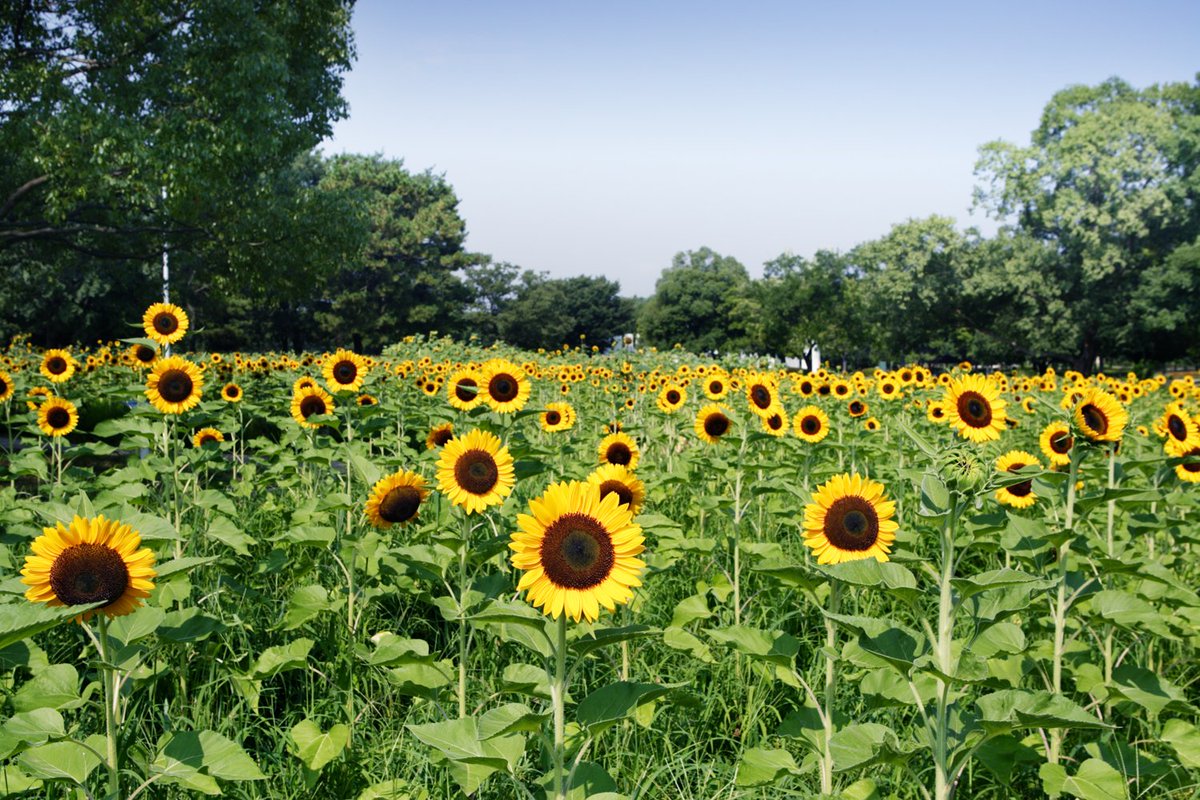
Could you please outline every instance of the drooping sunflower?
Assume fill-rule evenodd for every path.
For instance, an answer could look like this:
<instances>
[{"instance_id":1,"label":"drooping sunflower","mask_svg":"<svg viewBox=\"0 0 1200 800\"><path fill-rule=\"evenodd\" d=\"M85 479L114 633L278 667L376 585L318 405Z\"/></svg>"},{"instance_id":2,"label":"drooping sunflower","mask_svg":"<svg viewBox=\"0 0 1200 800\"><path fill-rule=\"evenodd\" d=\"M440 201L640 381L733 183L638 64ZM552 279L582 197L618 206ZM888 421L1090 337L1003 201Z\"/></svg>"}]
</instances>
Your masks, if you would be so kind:
<instances>
[{"instance_id":1,"label":"drooping sunflower","mask_svg":"<svg viewBox=\"0 0 1200 800\"><path fill-rule=\"evenodd\" d=\"M233 403L239 402L243 399L244 393L241 387L236 383L230 382L225 385L222 390L222 397L225 401Z\"/></svg>"},{"instance_id":2,"label":"drooping sunflower","mask_svg":"<svg viewBox=\"0 0 1200 800\"><path fill-rule=\"evenodd\" d=\"M13 397L15 390L15 385L8 371L0 370L0 403L6 402Z\"/></svg>"},{"instance_id":3,"label":"drooping sunflower","mask_svg":"<svg viewBox=\"0 0 1200 800\"><path fill-rule=\"evenodd\" d=\"M366 503L364 512L372 526L382 529L389 529L394 524L405 525L417 519L421 504L428 498L429 493L423 477L411 471L401 470L376 482Z\"/></svg>"},{"instance_id":4,"label":"drooping sunflower","mask_svg":"<svg viewBox=\"0 0 1200 800\"><path fill-rule=\"evenodd\" d=\"M747 376L746 385L746 394L749 407L752 412L760 416L767 416L778 403L777 387L773 376L761 373Z\"/></svg>"},{"instance_id":5,"label":"drooping sunflower","mask_svg":"<svg viewBox=\"0 0 1200 800\"><path fill-rule=\"evenodd\" d=\"M511 492L515 481L513 460L507 449L494 434L477 429L449 441L443 448L437 464L437 477L440 491L455 505L463 506L467 514L481 512L489 506L501 504Z\"/></svg>"},{"instance_id":6,"label":"drooping sunflower","mask_svg":"<svg viewBox=\"0 0 1200 800\"><path fill-rule=\"evenodd\" d=\"M636 469L640 456L640 451L635 440L626 434L618 431L607 436L601 441L598 447L599 463L604 464L609 463L622 465L631 469Z\"/></svg>"},{"instance_id":7,"label":"drooping sunflower","mask_svg":"<svg viewBox=\"0 0 1200 800\"><path fill-rule=\"evenodd\" d=\"M869 410L869 406L866 402L859 399L852 399L847 405L847 410L851 417L858 418L867 414Z\"/></svg>"},{"instance_id":8,"label":"drooping sunflower","mask_svg":"<svg viewBox=\"0 0 1200 800\"><path fill-rule=\"evenodd\" d=\"M759 416L765 432L773 436L780 437L784 436L787 432L789 420L788 415L782 406L776 406L770 415Z\"/></svg>"},{"instance_id":9,"label":"drooping sunflower","mask_svg":"<svg viewBox=\"0 0 1200 800\"><path fill-rule=\"evenodd\" d=\"M1129 419L1128 412L1113 395L1101 389L1092 387L1086 390L1073 411L1073 419L1080 434L1086 439L1093 442L1115 442L1120 440Z\"/></svg>"},{"instance_id":10,"label":"drooping sunflower","mask_svg":"<svg viewBox=\"0 0 1200 800\"><path fill-rule=\"evenodd\" d=\"M1180 455L1186 460L1175 467L1175 472L1178 478L1186 482L1196 483L1200 483L1200 446Z\"/></svg>"},{"instance_id":11,"label":"drooping sunflower","mask_svg":"<svg viewBox=\"0 0 1200 800\"><path fill-rule=\"evenodd\" d=\"M833 564L873 557L882 562L886 561L898 527L894 520L895 504L886 499L884 485L856 474L842 474L833 477L817 489L810 504L806 504L804 519L804 544L810 548L820 564Z\"/></svg>"},{"instance_id":12,"label":"drooping sunflower","mask_svg":"<svg viewBox=\"0 0 1200 800\"><path fill-rule=\"evenodd\" d=\"M354 352L343 349L339 349L324 361L322 372L328 386L333 392L357 392L361 387L368 371L368 366L366 360Z\"/></svg>"},{"instance_id":13,"label":"drooping sunflower","mask_svg":"<svg viewBox=\"0 0 1200 800\"><path fill-rule=\"evenodd\" d=\"M1039 446L1053 467L1062 467L1070 464L1070 454L1075 442L1068 424L1061 421L1055 421L1047 425L1043 430L1039 439Z\"/></svg>"},{"instance_id":14,"label":"drooping sunflower","mask_svg":"<svg viewBox=\"0 0 1200 800\"><path fill-rule=\"evenodd\" d=\"M686 402L687 396L687 392L685 388L677 384L669 384L663 387L657 398L657 406L662 413L672 414L678 411Z\"/></svg>"},{"instance_id":15,"label":"drooping sunflower","mask_svg":"<svg viewBox=\"0 0 1200 800\"><path fill-rule=\"evenodd\" d=\"M522 367L505 359L491 359L482 366L484 379L483 390L484 401L497 413L515 413L523 408L531 393L531 384L526 372Z\"/></svg>"},{"instance_id":16,"label":"drooping sunflower","mask_svg":"<svg viewBox=\"0 0 1200 800\"><path fill-rule=\"evenodd\" d=\"M959 433L961 437L976 443L982 443L998 439L1006 424L1006 403L1000 396L998 388L984 375L970 374L953 381L946 387L943 404L950 423Z\"/></svg>"},{"instance_id":17,"label":"drooping sunflower","mask_svg":"<svg viewBox=\"0 0 1200 800\"><path fill-rule=\"evenodd\" d=\"M1037 496L1032 489L1032 480L1027 480L998 489L996 493L996 499L1002 504L1017 508L1028 508L1035 504ZM1024 467L1030 466L1041 467L1040 461L1032 454L1023 451L1013 450L1000 456L996 462L996 470L1002 473L1006 472L1013 473L1017 472Z\"/></svg>"},{"instance_id":18,"label":"drooping sunflower","mask_svg":"<svg viewBox=\"0 0 1200 800\"><path fill-rule=\"evenodd\" d=\"M432 450L441 447L454 438L453 424L448 422L432 426L426 440L426 446L428 450Z\"/></svg>"},{"instance_id":19,"label":"drooping sunflower","mask_svg":"<svg viewBox=\"0 0 1200 800\"><path fill-rule=\"evenodd\" d=\"M151 404L159 411L166 414L179 414L187 411L199 404L203 385L203 378L199 369L191 362L177 355L156 361L147 378L147 386L145 393Z\"/></svg>"},{"instance_id":20,"label":"drooping sunflower","mask_svg":"<svg viewBox=\"0 0 1200 800\"><path fill-rule=\"evenodd\" d=\"M480 373L473 369L461 369L451 375L447 382L448 400L452 407L462 411L469 411L484 402L485 398L481 390L483 379Z\"/></svg>"},{"instance_id":21,"label":"drooping sunflower","mask_svg":"<svg viewBox=\"0 0 1200 800\"><path fill-rule=\"evenodd\" d=\"M577 623L582 617L593 623L598 619L601 605L610 611L632 599L632 589L641 585L640 574L646 565L637 556L645 550L641 527L633 522L629 506L620 504L615 492L601 497L596 485L574 482L551 484L542 496L530 501L530 514L518 514L518 528L511 536L511 564L524 572L518 584L518 591L526 591L529 603L556 619L565 614Z\"/></svg>"},{"instance_id":22,"label":"drooping sunflower","mask_svg":"<svg viewBox=\"0 0 1200 800\"><path fill-rule=\"evenodd\" d=\"M57 397L49 397L38 409L38 425L42 432L51 437L60 437L65 436L74 430L78 423L79 417L75 404L65 398Z\"/></svg>"},{"instance_id":23,"label":"drooping sunflower","mask_svg":"<svg viewBox=\"0 0 1200 800\"><path fill-rule=\"evenodd\" d=\"M145 312L143 318L143 328L147 337L161 345L170 345L182 339L187 332L189 325L189 317L183 309L173 304L165 303L154 303Z\"/></svg>"},{"instance_id":24,"label":"drooping sunflower","mask_svg":"<svg viewBox=\"0 0 1200 800\"><path fill-rule=\"evenodd\" d=\"M63 349L50 349L44 353L40 368L40 373L53 383L62 383L68 380L76 373L77 363L68 351Z\"/></svg>"},{"instance_id":25,"label":"drooping sunflower","mask_svg":"<svg viewBox=\"0 0 1200 800\"><path fill-rule=\"evenodd\" d=\"M730 409L722 404L712 403L701 408L696 417L694 427L697 437L709 444L715 444L732 430L733 422L730 416Z\"/></svg>"},{"instance_id":26,"label":"drooping sunflower","mask_svg":"<svg viewBox=\"0 0 1200 800\"><path fill-rule=\"evenodd\" d=\"M226 440L222 432L212 427L205 427L196 432L192 439L194 447L201 448L205 445L210 443L217 444Z\"/></svg>"},{"instance_id":27,"label":"drooping sunflower","mask_svg":"<svg viewBox=\"0 0 1200 800\"><path fill-rule=\"evenodd\" d=\"M828 417L824 411L815 405L809 405L799 410L793 418L793 430L796 436L806 442L815 444L823 440L829 434L829 422Z\"/></svg>"},{"instance_id":28,"label":"drooping sunflower","mask_svg":"<svg viewBox=\"0 0 1200 800\"><path fill-rule=\"evenodd\" d=\"M32 602L44 602L51 606L71 606L104 603L101 607L87 611L80 617L86 620L98 611L112 617L127 614L138 608L154 587L154 553L147 548L140 548L141 536L128 525L100 516L87 519L75 516L68 528L59 522L54 528L46 527L32 545L32 554L26 556L21 582L29 587L24 595Z\"/></svg>"},{"instance_id":29,"label":"drooping sunflower","mask_svg":"<svg viewBox=\"0 0 1200 800\"><path fill-rule=\"evenodd\" d=\"M589 475L588 482L598 487L601 498L611 493L615 493L620 503L628 506L631 514L636 517L643 505L645 498L645 485L632 471L623 466L615 464L607 464L598 468Z\"/></svg>"},{"instance_id":30,"label":"drooping sunflower","mask_svg":"<svg viewBox=\"0 0 1200 800\"><path fill-rule=\"evenodd\" d=\"M565 431L574 426L576 419L575 411L571 404L564 402L549 403L539 417L540 426L544 431L552 433Z\"/></svg>"},{"instance_id":31,"label":"drooping sunflower","mask_svg":"<svg viewBox=\"0 0 1200 800\"><path fill-rule=\"evenodd\" d=\"M335 409L335 404L332 396L317 385L309 385L294 392L291 403L291 414L294 420L303 427L314 429L321 427L319 423L309 421L310 417L332 414Z\"/></svg>"},{"instance_id":32,"label":"drooping sunflower","mask_svg":"<svg viewBox=\"0 0 1200 800\"><path fill-rule=\"evenodd\" d=\"M1160 428L1166 433L1166 439L1164 447L1168 455L1178 457L1191 450L1200 446L1200 426L1195 419L1185 411L1181 403L1174 402L1167 405L1163 415L1156 426L1156 430Z\"/></svg>"}]
</instances>

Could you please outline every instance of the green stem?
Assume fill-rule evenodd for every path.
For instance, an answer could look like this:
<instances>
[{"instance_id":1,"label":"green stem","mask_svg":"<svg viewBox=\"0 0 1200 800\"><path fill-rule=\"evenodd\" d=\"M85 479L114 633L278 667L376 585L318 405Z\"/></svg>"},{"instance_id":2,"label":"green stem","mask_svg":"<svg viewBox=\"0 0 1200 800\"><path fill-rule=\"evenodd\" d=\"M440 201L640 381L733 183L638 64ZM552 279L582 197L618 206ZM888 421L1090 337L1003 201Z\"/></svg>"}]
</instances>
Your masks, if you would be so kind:
<instances>
[{"instance_id":1,"label":"green stem","mask_svg":"<svg viewBox=\"0 0 1200 800\"><path fill-rule=\"evenodd\" d=\"M1110 624L1106 625L1105 638L1103 649L1104 667L1104 677L1106 684L1111 684L1113 667L1113 661L1114 627ZM1106 540L1107 555L1109 559L1115 558L1114 528L1115 514L1115 500L1108 500L1107 507ZM1115 467L1116 449L1115 444L1108 452L1108 476L1107 487L1111 492L1116 486Z\"/></svg>"},{"instance_id":2,"label":"green stem","mask_svg":"<svg viewBox=\"0 0 1200 800\"><path fill-rule=\"evenodd\" d=\"M459 552L458 589L459 593L458 614L459 635L458 691L458 700L459 718L465 718L467 709L466 696L466 669L468 653L467 608L468 573L467 568L467 557L470 545L471 528L469 515L463 514L462 536Z\"/></svg>"},{"instance_id":3,"label":"green stem","mask_svg":"<svg viewBox=\"0 0 1200 800\"><path fill-rule=\"evenodd\" d=\"M821 791L823 795L831 795L833 791L833 766L832 739L834 732L834 715L836 660L832 655L836 646L836 626L827 615L825 619L826 637L824 711L822 720L824 728L824 747L821 766ZM830 583L830 591L828 605L830 614L838 614L840 609L840 583L833 579Z\"/></svg>"},{"instance_id":4,"label":"green stem","mask_svg":"<svg viewBox=\"0 0 1200 800\"><path fill-rule=\"evenodd\" d=\"M98 645L103 686L107 752L108 796L114 800L118 800L121 796L117 734L116 705L117 701L114 668L111 659L111 645L108 633L108 617L101 612L98 616Z\"/></svg>"},{"instance_id":5,"label":"green stem","mask_svg":"<svg viewBox=\"0 0 1200 800\"><path fill-rule=\"evenodd\" d=\"M949 800L953 793L953 785L950 778L949 727L950 685L949 677L955 673L952 652L954 617L953 592L953 582L955 563L954 540L955 528L960 506L956 503L954 510L946 518L942 534L942 569L939 584L939 606L936 651L938 667L943 677L938 677L937 704L934 722L935 730L934 754L935 762L935 800Z\"/></svg>"},{"instance_id":6,"label":"green stem","mask_svg":"<svg viewBox=\"0 0 1200 800\"><path fill-rule=\"evenodd\" d=\"M1062 693L1062 660L1065 638L1065 626L1067 611L1067 596L1068 556L1073 532L1076 485L1082 454L1073 452L1069 467L1065 519L1065 531L1068 538L1057 548L1058 572L1058 585L1054 611L1054 629L1052 675L1052 692L1057 695ZM1047 758L1049 763L1058 764L1063 738L1062 729L1056 728L1050 731Z\"/></svg>"},{"instance_id":7,"label":"green stem","mask_svg":"<svg viewBox=\"0 0 1200 800\"><path fill-rule=\"evenodd\" d=\"M556 626L555 669L551 689L551 700L553 708L554 740L553 751L553 800L566 800L566 789L564 782L565 740L565 708L566 646L566 630L567 620L565 612L557 618Z\"/></svg>"}]
</instances>

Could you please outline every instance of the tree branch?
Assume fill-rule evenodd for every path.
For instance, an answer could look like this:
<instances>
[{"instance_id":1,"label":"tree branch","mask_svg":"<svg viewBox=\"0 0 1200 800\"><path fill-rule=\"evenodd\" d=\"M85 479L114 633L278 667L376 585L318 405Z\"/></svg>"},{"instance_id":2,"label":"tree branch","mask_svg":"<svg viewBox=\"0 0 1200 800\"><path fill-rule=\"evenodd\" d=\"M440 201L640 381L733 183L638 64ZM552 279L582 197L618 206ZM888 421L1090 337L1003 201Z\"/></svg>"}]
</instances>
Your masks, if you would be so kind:
<instances>
[{"instance_id":1,"label":"tree branch","mask_svg":"<svg viewBox=\"0 0 1200 800\"><path fill-rule=\"evenodd\" d=\"M11 193L0 208L0 219L3 219L12 209L21 197L33 189L47 182L50 178L50 174L44 174L28 181Z\"/></svg>"}]
</instances>

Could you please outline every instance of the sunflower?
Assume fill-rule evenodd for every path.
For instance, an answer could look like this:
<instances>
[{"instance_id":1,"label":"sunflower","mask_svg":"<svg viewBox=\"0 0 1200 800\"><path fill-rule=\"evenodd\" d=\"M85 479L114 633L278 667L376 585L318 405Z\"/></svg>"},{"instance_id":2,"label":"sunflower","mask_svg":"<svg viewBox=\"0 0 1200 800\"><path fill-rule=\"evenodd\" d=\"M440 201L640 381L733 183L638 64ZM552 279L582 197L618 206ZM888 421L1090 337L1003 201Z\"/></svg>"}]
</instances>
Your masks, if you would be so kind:
<instances>
[{"instance_id":1,"label":"sunflower","mask_svg":"<svg viewBox=\"0 0 1200 800\"><path fill-rule=\"evenodd\" d=\"M574 409L569 403L561 402L547 404L546 409L540 414L540 425L544 431L554 433L568 430L575 425L576 417Z\"/></svg>"},{"instance_id":2,"label":"sunflower","mask_svg":"<svg viewBox=\"0 0 1200 800\"><path fill-rule=\"evenodd\" d=\"M456 505L463 506L468 514L481 512L489 506L501 504L511 492L515 481L514 476L513 460L507 449L494 434L480 430L473 430L464 436L452 439L443 448L437 464L437 477L440 490Z\"/></svg>"},{"instance_id":3,"label":"sunflower","mask_svg":"<svg viewBox=\"0 0 1200 800\"><path fill-rule=\"evenodd\" d=\"M1027 396L1020 401L1021 408L1028 414L1034 414L1035 412L1036 399L1031 396Z\"/></svg>"},{"instance_id":4,"label":"sunflower","mask_svg":"<svg viewBox=\"0 0 1200 800\"><path fill-rule=\"evenodd\" d=\"M806 442L815 444L823 440L829 434L829 420L825 412L815 405L809 405L799 410L793 418L793 430L796 436Z\"/></svg>"},{"instance_id":5,"label":"sunflower","mask_svg":"<svg viewBox=\"0 0 1200 800\"><path fill-rule=\"evenodd\" d=\"M497 413L513 413L521 410L531 394L531 384L525 370L521 367L505 359L493 359L483 364L484 389L483 393L485 402ZM569 384L564 384L569 392Z\"/></svg>"},{"instance_id":6,"label":"sunflower","mask_svg":"<svg viewBox=\"0 0 1200 800\"><path fill-rule=\"evenodd\" d=\"M847 405L847 410L851 417L858 418L867 414L869 410L869 407L867 403L858 399L852 399Z\"/></svg>"},{"instance_id":7,"label":"sunflower","mask_svg":"<svg viewBox=\"0 0 1200 800\"><path fill-rule=\"evenodd\" d=\"M87 519L75 516L68 528L60 522L55 528L43 528L43 534L32 543L32 554L26 556L21 582L29 587L24 596L32 602L44 602L51 606L71 606L104 603L101 607L85 612L80 617L85 620L98 611L112 617L128 614L137 608L154 587L154 553L146 548L138 549L141 542L140 535L129 526L100 516Z\"/></svg>"},{"instance_id":8,"label":"sunflower","mask_svg":"<svg viewBox=\"0 0 1200 800\"><path fill-rule=\"evenodd\" d=\"M676 384L666 384L658 395L657 404L660 411L668 414L672 414L679 410L686 403L687 393L685 388Z\"/></svg>"},{"instance_id":9,"label":"sunflower","mask_svg":"<svg viewBox=\"0 0 1200 800\"><path fill-rule=\"evenodd\" d=\"M452 407L462 411L468 411L483 403L485 399L480 390L483 380L481 375L474 369L462 369L452 374L447 382L448 399Z\"/></svg>"},{"instance_id":10,"label":"sunflower","mask_svg":"<svg viewBox=\"0 0 1200 800\"><path fill-rule=\"evenodd\" d=\"M720 401L729 393L730 389L727 374L714 372L706 376L702 383L704 392L707 398L713 401Z\"/></svg>"},{"instance_id":11,"label":"sunflower","mask_svg":"<svg viewBox=\"0 0 1200 800\"><path fill-rule=\"evenodd\" d=\"M291 414L294 420L303 427L315 429L320 427L319 423L309 422L310 417L332 414L335 408L333 397L317 385L311 385L300 389L294 393L291 403Z\"/></svg>"},{"instance_id":12,"label":"sunflower","mask_svg":"<svg viewBox=\"0 0 1200 800\"><path fill-rule=\"evenodd\" d=\"M293 384L293 394L297 393L304 389L313 388L318 386L316 380L310 376L300 376Z\"/></svg>"},{"instance_id":13,"label":"sunflower","mask_svg":"<svg viewBox=\"0 0 1200 800\"><path fill-rule=\"evenodd\" d=\"M46 350L40 368L40 373L53 383L63 383L73 376L77 368L77 363L67 350L59 349Z\"/></svg>"},{"instance_id":14,"label":"sunflower","mask_svg":"<svg viewBox=\"0 0 1200 800\"><path fill-rule=\"evenodd\" d=\"M193 438L193 444L195 448L200 448L207 444L211 443L216 444L226 440L222 432L212 427L205 427L196 432Z\"/></svg>"},{"instance_id":15,"label":"sunflower","mask_svg":"<svg viewBox=\"0 0 1200 800\"><path fill-rule=\"evenodd\" d=\"M929 401L926 414L928 420L935 423L945 423L948 419L944 404L940 401Z\"/></svg>"},{"instance_id":16,"label":"sunflower","mask_svg":"<svg viewBox=\"0 0 1200 800\"><path fill-rule=\"evenodd\" d=\"M344 349L340 349L324 360L322 372L328 386L335 393L340 391L357 392L361 387L368 371L367 362L363 357Z\"/></svg>"},{"instance_id":17,"label":"sunflower","mask_svg":"<svg viewBox=\"0 0 1200 800\"><path fill-rule=\"evenodd\" d=\"M880 397L885 400L895 400L901 396L901 382L890 376L886 376L875 386Z\"/></svg>"},{"instance_id":18,"label":"sunflower","mask_svg":"<svg viewBox=\"0 0 1200 800\"><path fill-rule=\"evenodd\" d=\"M432 450L441 447L454 438L453 427L452 423L447 422L432 427L426 439L426 446L428 450Z\"/></svg>"},{"instance_id":19,"label":"sunflower","mask_svg":"<svg viewBox=\"0 0 1200 800\"><path fill-rule=\"evenodd\" d=\"M27 395L26 406L29 411L36 411L45 400L54 395L48 387L42 386L36 386L27 390L26 397Z\"/></svg>"},{"instance_id":20,"label":"sunflower","mask_svg":"<svg viewBox=\"0 0 1200 800\"><path fill-rule=\"evenodd\" d=\"M599 488L601 499L611 493L615 493L620 503L629 507L631 515L636 517L643 505L645 497L645 485L632 471L618 464L607 464L597 468L586 480Z\"/></svg>"},{"instance_id":21,"label":"sunflower","mask_svg":"<svg viewBox=\"0 0 1200 800\"><path fill-rule=\"evenodd\" d=\"M145 311L143 318L143 328L147 337L161 345L169 345L179 341L187 332L189 325L189 318L183 309L173 304L165 303L154 303Z\"/></svg>"},{"instance_id":22,"label":"sunflower","mask_svg":"<svg viewBox=\"0 0 1200 800\"><path fill-rule=\"evenodd\" d=\"M622 432L617 431L607 436L598 445L598 457L601 464L609 463L622 465L632 469L636 469L640 456L640 451L634 439Z\"/></svg>"},{"instance_id":23,"label":"sunflower","mask_svg":"<svg viewBox=\"0 0 1200 800\"><path fill-rule=\"evenodd\" d=\"M598 619L600 606L612 611L631 600L633 588L641 585L640 574L646 565L637 556L644 551L642 529L633 522L629 506L620 504L615 492L602 497L595 485L571 481L550 485L543 495L529 502L531 514L518 515L518 530L513 532L509 546L514 551L510 563L523 571L517 590L526 592L530 603L555 619L565 614L577 623L582 617L593 623Z\"/></svg>"},{"instance_id":24,"label":"sunflower","mask_svg":"<svg viewBox=\"0 0 1200 800\"><path fill-rule=\"evenodd\" d=\"M371 525L377 528L388 529L394 524L404 525L416 520L421 505L427 498L429 493L423 477L411 471L401 470L376 482L363 510Z\"/></svg>"},{"instance_id":25,"label":"sunflower","mask_svg":"<svg viewBox=\"0 0 1200 800\"><path fill-rule=\"evenodd\" d=\"M1195 419L1185 411L1181 403L1173 402L1167 406L1162 417L1158 422L1156 429L1161 428L1166 434L1165 450L1169 455L1178 457L1191 450L1200 446L1200 426Z\"/></svg>"},{"instance_id":26,"label":"sunflower","mask_svg":"<svg viewBox=\"0 0 1200 800\"><path fill-rule=\"evenodd\" d=\"M976 443L982 443L998 439L1006 424L1006 402L999 397L999 390L986 376L971 374L953 381L946 387L943 402L950 423L959 433L961 437Z\"/></svg>"},{"instance_id":27,"label":"sunflower","mask_svg":"<svg viewBox=\"0 0 1200 800\"><path fill-rule=\"evenodd\" d=\"M56 437L62 437L73 431L78 424L79 416L76 406L69 400L59 397L49 397L38 409L38 426L47 436Z\"/></svg>"},{"instance_id":28,"label":"sunflower","mask_svg":"<svg viewBox=\"0 0 1200 800\"><path fill-rule=\"evenodd\" d=\"M1032 490L1032 480L1027 480L998 489L996 493L996 499L1002 504L1017 508L1028 508L1034 504L1037 496ZM1013 450L999 457L996 462L996 470L1001 473L1014 473L1027 466L1042 467L1036 456L1026 452Z\"/></svg>"},{"instance_id":29,"label":"sunflower","mask_svg":"<svg viewBox=\"0 0 1200 800\"><path fill-rule=\"evenodd\" d=\"M694 424L694 429L698 437L709 444L715 444L732 430L733 422L730 416L730 409L722 404L712 403L701 408L697 414Z\"/></svg>"},{"instance_id":30,"label":"sunflower","mask_svg":"<svg viewBox=\"0 0 1200 800\"><path fill-rule=\"evenodd\" d=\"M776 406L770 415L766 415L760 416L764 431L772 436L781 437L786 434L788 425L788 417L787 413L782 406Z\"/></svg>"},{"instance_id":31,"label":"sunflower","mask_svg":"<svg viewBox=\"0 0 1200 800\"><path fill-rule=\"evenodd\" d=\"M836 475L817 489L811 502L804 508L804 544L810 548L820 564L833 564L873 557L882 562L888 560L888 554L899 526L892 518L895 513L895 504L885 498L883 484L855 474Z\"/></svg>"},{"instance_id":32,"label":"sunflower","mask_svg":"<svg viewBox=\"0 0 1200 800\"><path fill-rule=\"evenodd\" d=\"M1178 479L1188 482L1195 483L1200 483L1200 447L1196 447L1183 454L1179 457L1186 459L1174 468Z\"/></svg>"},{"instance_id":33,"label":"sunflower","mask_svg":"<svg viewBox=\"0 0 1200 800\"><path fill-rule=\"evenodd\" d=\"M875 432L881 429L881 424L879 420L874 417L870 417L862 423L864 429L870 432Z\"/></svg>"},{"instance_id":34,"label":"sunflower","mask_svg":"<svg viewBox=\"0 0 1200 800\"><path fill-rule=\"evenodd\" d=\"M144 367L152 365L159 356L158 350L145 344L132 344L128 351L128 357L130 362L134 365Z\"/></svg>"},{"instance_id":35,"label":"sunflower","mask_svg":"<svg viewBox=\"0 0 1200 800\"><path fill-rule=\"evenodd\" d=\"M15 386L10 374L4 370L0 370L0 403L7 402L14 394L15 390Z\"/></svg>"},{"instance_id":36,"label":"sunflower","mask_svg":"<svg viewBox=\"0 0 1200 800\"><path fill-rule=\"evenodd\" d=\"M1073 419L1077 428L1084 438L1093 442L1115 442L1120 440L1129 419L1128 411L1110 394L1102 389L1090 388L1085 391L1073 413Z\"/></svg>"},{"instance_id":37,"label":"sunflower","mask_svg":"<svg viewBox=\"0 0 1200 800\"><path fill-rule=\"evenodd\" d=\"M361 394L356 399L356 404L362 407L378 405L378 399L374 396L370 394Z\"/></svg>"},{"instance_id":38,"label":"sunflower","mask_svg":"<svg viewBox=\"0 0 1200 800\"><path fill-rule=\"evenodd\" d=\"M1054 467L1068 466L1070 462L1070 453L1074 445L1074 440L1069 427L1065 422L1055 421L1046 426L1041 433L1039 443L1042 451Z\"/></svg>"},{"instance_id":39,"label":"sunflower","mask_svg":"<svg viewBox=\"0 0 1200 800\"><path fill-rule=\"evenodd\" d=\"M203 378L198 366L179 356L158 360L153 366L147 380L145 393L151 404L163 414L180 414L193 408L200 403Z\"/></svg>"},{"instance_id":40,"label":"sunflower","mask_svg":"<svg viewBox=\"0 0 1200 800\"><path fill-rule=\"evenodd\" d=\"M746 385L746 394L750 410L760 416L768 416L778 404L777 389L774 379L769 375L760 373L760 374L747 376Z\"/></svg>"}]
</instances>

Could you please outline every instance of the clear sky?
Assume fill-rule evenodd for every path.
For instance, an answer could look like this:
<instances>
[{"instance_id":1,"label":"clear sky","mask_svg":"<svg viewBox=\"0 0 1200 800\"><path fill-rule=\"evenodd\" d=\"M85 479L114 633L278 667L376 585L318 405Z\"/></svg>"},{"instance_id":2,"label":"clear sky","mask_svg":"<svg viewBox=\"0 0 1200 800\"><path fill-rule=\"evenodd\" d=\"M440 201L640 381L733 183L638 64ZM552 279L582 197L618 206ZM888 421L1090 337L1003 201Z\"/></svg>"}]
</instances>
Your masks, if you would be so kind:
<instances>
[{"instance_id":1,"label":"clear sky","mask_svg":"<svg viewBox=\"0 0 1200 800\"><path fill-rule=\"evenodd\" d=\"M344 85L350 116L337 124L324 152L379 153L404 160L408 169L441 172L455 189L467 224L469 249L558 277L600 274L620 281L626 295L647 295L676 252L705 246L738 259L756 276L763 262L787 251L807 256L821 248L843 250L885 234L894 223L938 213L991 233L996 226L970 209L977 146L997 138L1025 144L1051 94L1072 83L1094 84L1116 74L1135 85L1193 80L1200 69L1200 2L782 2L438 0L434 2L358 1L353 19L358 58Z\"/></svg>"}]
</instances>

